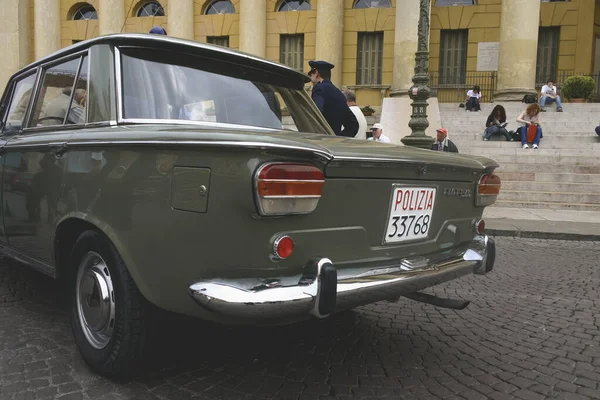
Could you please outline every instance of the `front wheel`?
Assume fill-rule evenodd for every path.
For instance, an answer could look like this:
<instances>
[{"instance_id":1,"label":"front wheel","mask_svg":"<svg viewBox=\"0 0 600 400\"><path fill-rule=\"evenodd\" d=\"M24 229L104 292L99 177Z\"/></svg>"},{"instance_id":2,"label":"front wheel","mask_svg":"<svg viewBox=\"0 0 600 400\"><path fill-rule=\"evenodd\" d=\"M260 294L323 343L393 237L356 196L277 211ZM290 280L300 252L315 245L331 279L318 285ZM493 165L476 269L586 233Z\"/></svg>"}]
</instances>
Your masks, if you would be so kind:
<instances>
[{"instance_id":1,"label":"front wheel","mask_svg":"<svg viewBox=\"0 0 600 400\"><path fill-rule=\"evenodd\" d=\"M85 362L95 371L101 375L111 378L125 378L138 368L146 337L146 324L148 305L136 286L123 261L110 241L97 231L86 231L78 238L70 258L71 266L73 272L71 281L73 285L71 313L71 323L73 335L77 346Z\"/></svg>"}]
</instances>

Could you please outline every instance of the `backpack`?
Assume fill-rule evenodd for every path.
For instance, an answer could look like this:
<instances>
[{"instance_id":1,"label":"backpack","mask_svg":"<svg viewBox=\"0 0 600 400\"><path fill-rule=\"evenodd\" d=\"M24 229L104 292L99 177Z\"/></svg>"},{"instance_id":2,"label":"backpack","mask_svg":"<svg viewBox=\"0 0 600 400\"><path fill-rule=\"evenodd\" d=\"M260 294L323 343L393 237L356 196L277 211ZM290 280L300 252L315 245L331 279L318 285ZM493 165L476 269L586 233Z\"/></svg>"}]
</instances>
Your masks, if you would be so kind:
<instances>
[{"instance_id":1,"label":"backpack","mask_svg":"<svg viewBox=\"0 0 600 400\"><path fill-rule=\"evenodd\" d=\"M528 104L537 103L537 95L528 94L523 97L522 102Z\"/></svg>"}]
</instances>

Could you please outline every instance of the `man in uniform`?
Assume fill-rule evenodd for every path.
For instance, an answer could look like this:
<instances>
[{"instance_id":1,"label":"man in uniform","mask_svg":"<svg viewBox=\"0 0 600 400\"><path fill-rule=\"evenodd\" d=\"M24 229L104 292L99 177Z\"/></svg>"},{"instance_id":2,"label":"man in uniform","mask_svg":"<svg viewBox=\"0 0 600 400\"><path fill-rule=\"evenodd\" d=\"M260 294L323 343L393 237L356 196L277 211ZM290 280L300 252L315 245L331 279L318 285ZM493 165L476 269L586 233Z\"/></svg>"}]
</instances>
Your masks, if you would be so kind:
<instances>
[{"instance_id":1,"label":"man in uniform","mask_svg":"<svg viewBox=\"0 0 600 400\"><path fill-rule=\"evenodd\" d=\"M347 104L346 98L338 88L330 81L331 71L334 65L325 61L308 61L311 69L308 73L313 85L312 92L312 98L315 103L325 118L335 134L339 136L355 137L358 131L359 125L356 117Z\"/></svg>"}]
</instances>

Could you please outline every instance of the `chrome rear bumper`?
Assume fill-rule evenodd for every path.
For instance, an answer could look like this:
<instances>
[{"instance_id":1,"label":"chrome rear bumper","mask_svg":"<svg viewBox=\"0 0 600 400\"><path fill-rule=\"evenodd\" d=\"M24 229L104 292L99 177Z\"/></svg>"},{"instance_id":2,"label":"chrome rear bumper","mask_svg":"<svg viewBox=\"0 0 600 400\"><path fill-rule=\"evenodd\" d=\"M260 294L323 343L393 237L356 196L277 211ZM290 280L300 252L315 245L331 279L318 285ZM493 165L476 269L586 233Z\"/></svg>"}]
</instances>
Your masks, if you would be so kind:
<instances>
[{"instance_id":1,"label":"chrome rear bumper","mask_svg":"<svg viewBox=\"0 0 600 400\"><path fill-rule=\"evenodd\" d=\"M401 259L393 263L386 262L371 268L351 268L336 270L331 260L324 258L313 260L307 265L307 270L315 272L299 278L292 285L287 285L276 279L272 279L260 285L249 285L236 281L203 281L192 284L189 288L189 293L196 303L211 312L257 321L299 317L312 315L319 318L324 318L334 311L339 311L384 300L397 301L401 296L452 280L471 273L484 274L492 270L495 260L495 245L493 240L485 235L481 235L465 246L425 256Z\"/></svg>"}]
</instances>

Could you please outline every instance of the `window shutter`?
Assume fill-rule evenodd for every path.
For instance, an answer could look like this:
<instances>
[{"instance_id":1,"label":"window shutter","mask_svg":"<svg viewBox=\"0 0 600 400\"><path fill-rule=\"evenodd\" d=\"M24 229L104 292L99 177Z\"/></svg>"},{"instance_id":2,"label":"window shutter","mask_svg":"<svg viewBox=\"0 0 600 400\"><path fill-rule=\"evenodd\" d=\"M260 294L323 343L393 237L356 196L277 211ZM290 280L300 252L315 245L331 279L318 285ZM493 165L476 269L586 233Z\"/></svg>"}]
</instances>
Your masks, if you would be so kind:
<instances>
[{"instance_id":1,"label":"window shutter","mask_svg":"<svg viewBox=\"0 0 600 400\"><path fill-rule=\"evenodd\" d=\"M560 27L543 27L539 29L538 45L536 71L536 82L539 84L545 84L548 79L556 79L557 69L558 50L560 34Z\"/></svg>"},{"instance_id":2,"label":"window shutter","mask_svg":"<svg viewBox=\"0 0 600 400\"><path fill-rule=\"evenodd\" d=\"M356 74L357 84L361 85L377 85L381 84L382 78L383 50L383 32L359 32L358 37L357 62L357 70Z\"/></svg>"},{"instance_id":3,"label":"window shutter","mask_svg":"<svg viewBox=\"0 0 600 400\"><path fill-rule=\"evenodd\" d=\"M466 66L467 56L468 30L442 30L440 38L440 51L439 84L464 84L466 81Z\"/></svg>"},{"instance_id":4,"label":"window shutter","mask_svg":"<svg viewBox=\"0 0 600 400\"><path fill-rule=\"evenodd\" d=\"M304 60L304 34L295 34L291 35L283 34L280 37L280 62L289 66L297 70L302 71Z\"/></svg>"}]
</instances>

